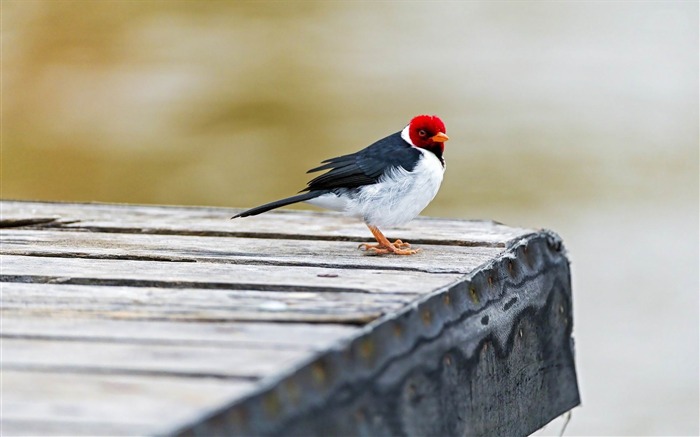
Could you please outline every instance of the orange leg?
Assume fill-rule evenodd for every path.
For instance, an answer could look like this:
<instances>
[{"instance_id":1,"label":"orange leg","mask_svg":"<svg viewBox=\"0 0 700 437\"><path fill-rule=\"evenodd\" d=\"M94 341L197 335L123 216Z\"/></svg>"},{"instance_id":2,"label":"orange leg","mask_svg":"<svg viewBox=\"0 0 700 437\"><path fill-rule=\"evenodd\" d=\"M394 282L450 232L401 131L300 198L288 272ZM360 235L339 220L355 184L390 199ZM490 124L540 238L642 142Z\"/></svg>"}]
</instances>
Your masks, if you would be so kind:
<instances>
[{"instance_id":1,"label":"orange leg","mask_svg":"<svg viewBox=\"0 0 700 437\"><path fill-rule=\"evenodd\" d=\"M410 249L410 244L397 239L393 244L388 240L376 226L367 225L378 243L374 245L366 243L360 244L359 247L365 250L373 252L375 254L387 254L391 253L399 255L412 255L418 253L421 249L415 249L417 250Z\"/></svg>"}]
</instances>

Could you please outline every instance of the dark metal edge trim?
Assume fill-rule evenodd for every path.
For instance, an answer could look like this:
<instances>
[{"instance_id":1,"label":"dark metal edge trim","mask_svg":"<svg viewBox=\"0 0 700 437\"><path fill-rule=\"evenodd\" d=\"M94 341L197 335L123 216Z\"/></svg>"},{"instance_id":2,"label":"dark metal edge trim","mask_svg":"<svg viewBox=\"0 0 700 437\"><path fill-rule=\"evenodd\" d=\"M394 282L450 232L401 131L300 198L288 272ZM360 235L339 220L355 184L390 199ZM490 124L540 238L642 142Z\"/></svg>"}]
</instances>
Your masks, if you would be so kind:
<instances>
[{"instance_id":1,"label":"dark metal edge trim","mask_svg":"<svg viewBox=\"0 0 700 437\"><path fill-rule=\"evenodd\" d=\"M566 336L570 340L573 325L570 286L569 263L561 239L551 231L543 230L511 241L504 252L454 283L437 290L394 313L380 318L364 327L356 334L340 341L327 350L319 352L301 365L262 381L253 392L165 434L176 436L245 435L293 435L300 423L311 417L322 418L326 411L339 405L349 405L366 391L378 390L404 382L416 369L402 368L398 363L427 344L438 344L443 365L454 359L460 361L471 360L486 345L492 345L498 355L508 354L514 343L514 332L499 332L497 327L475 331L465 331L462 325L468 320L486 325L497 317L510 311L519 315L513 326L520 324L522 318L551 304L551 298L540 288L530 286L529 300L512 292L543 279L558 282L568 296L560 296L566 307L562 316L567 322ZM361 434L377 433L377 428L361 428L374 412L359 408L349 420L359 423L353 430ZM574 391L558 415L579 404L579 396L574 374ZM457 341L470 345L470 355L454 350ZM519 432L526 433L535 431L529 423ZM388 424L387 433L395 433L397 428ZM459 334L446 332L459 325ZM573 343L569 341L571 360L573 364ZM518 307L527 304L532 308ZM495 430L483 430L486 434Z\"/></svg>"}]
</instances>

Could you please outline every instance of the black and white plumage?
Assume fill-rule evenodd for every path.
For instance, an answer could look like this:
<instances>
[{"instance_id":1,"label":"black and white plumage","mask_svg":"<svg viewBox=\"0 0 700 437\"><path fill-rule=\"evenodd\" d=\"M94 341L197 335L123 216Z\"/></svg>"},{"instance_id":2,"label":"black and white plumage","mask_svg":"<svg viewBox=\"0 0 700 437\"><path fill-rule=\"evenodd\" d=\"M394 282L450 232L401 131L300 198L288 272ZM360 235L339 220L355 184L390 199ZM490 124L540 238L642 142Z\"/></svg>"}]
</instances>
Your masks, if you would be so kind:
<instances>
[{"instance_id":1,"label":"black and white plumage","mask_svg":"<svg viewBox=\"0 0 700 437\"><path fill-rule=\"evenodd\" d=\"M377 228L403 225L413 219L430 203L437 193L443 178L445 164L443 156L444 142L448 139L443 122L436 116L421 115L413 118L403 130L388 136L355 153L324 160L321 165L312 169L308 173L329 170L310 181L301 194L256 207L238 214L232 218L252 216L283 206L303 201L315 205L347 214L364 220L378 241L378 245L362 245L366 249L378 253L412 254L417 252L406 248L411 246L404 242L389 243Z\"/></svg>"}]
</instances>

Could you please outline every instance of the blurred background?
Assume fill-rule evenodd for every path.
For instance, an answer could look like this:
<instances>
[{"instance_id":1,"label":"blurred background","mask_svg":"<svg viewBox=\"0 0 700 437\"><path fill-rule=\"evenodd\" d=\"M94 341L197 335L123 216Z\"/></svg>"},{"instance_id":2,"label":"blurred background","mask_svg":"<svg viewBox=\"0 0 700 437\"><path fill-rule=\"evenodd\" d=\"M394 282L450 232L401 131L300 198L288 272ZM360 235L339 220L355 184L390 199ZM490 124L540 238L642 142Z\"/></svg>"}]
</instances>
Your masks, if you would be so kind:
<instances>
[{"instance_id":1,"label":"blurred background","mask_svg":"<svg viewBox=\"0 0 700 437\"><path fill-rule=\"evenodd\" d=\"M698 202L699 68L698 1L546 2L370 2L22 1L2 0L2 198L248 207L297 192L309 178L304 172L323 159L356 150L403 127L417 113L439 114L447 124L447 174L440 193L424 214L469 219L493 219L513 225L551 228L562 236L572 257L577 361L583 406L575 410L566 435L699 435ZM558 435L561 421L536 434Z\"/></svg>"}]
</instances>

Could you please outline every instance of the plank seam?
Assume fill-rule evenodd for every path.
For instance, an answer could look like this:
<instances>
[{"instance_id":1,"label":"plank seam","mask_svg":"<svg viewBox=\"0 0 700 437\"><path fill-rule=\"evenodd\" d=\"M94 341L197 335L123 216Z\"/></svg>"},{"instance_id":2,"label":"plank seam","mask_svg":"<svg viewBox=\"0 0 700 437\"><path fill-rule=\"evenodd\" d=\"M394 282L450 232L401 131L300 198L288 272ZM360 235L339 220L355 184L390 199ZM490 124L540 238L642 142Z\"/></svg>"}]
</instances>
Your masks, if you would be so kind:
<instances>
[{"instance_id":1,"label":"plank seam","mask_svg":"<svg viewBox=\"0 0 700 437\"><path fill-rule=\"evenodd\" d=\"M368 265L358 264L347 264L300 262L291 262L254 259L231 259L200 257L185 258L163 257L147 255L92 254L84 252L46 252L36 251L32 252L17 250L2 250L0 253L5 255L56 258L74 258L127 261L184 262L192 262L218 264L247 265L255 265L277 267L315 267L327 269L367 269ZM463 271L446 269L435 269L415 267L378 265L371 265L372 270L393 271L406 271L437 274L463 274ZM378 256L366 254L369 258Z\"/></svg>"},{"instance_id":2,"label":"plank seam","mask_svg":"<svg viewBox=\"0 0 700 437\"><path fill-rule=\"evenodd\" d=\"M170 289L187 289L236 290L264 291L277 292L319 292L373 294L378 294L371 291L357 288L334 287L329 285L320 286L248 283L197 282L191 281L174 281L106 278L77 278L61 276L26 275L0 275L0 282L51 284L54 283L72 285L121 286L140 288L144 287ZM413 293L387 292L382 292L381 295L413 295Z\"/></svg>"},{"instance_id":3,"label":"plank seam","mask_svg":"<svg viewBox=\"0 0 700 437\"><path fill-rule=\"evenodd\" d=\"M184 315L179 317L173 316L168 317L162 316L143 316L132 314L126 316L122 314L106 314L100 311L81 309L70 310L67 317L71 317L76 313L82 316L96 316L95 318L107 320L153 322L203 323L212 323L253 322L260 321L259 314L258 317L247 317L235 315L228 317L201 316L203 315L190 316ZM291 317L297 313L290 314L290 318L284 318L282 313L278 317L262 320L267 323L325 325L352 326L363 327L385 314L381 312L367 314L366 316L349 316L335 315L333 319L327 318L298 318ZM50 310L24 311L13 308L13 311L20 314L29 312L33 315L39 314L54 317L61 316L62 312L54 309ZM5 308L0 308L3 312L8 310Z\"/></svg>"},{"instance_id":4,"label":"plank seam","mask_svg":"<svg viewBox=\"0 0 700 437\"><path fill-rule=\"evenodd\" d=\"M167 377L189 378L196 379L209 378L214 379L253 382L259 381L262 377L253 375L235 375L211 372L197 372L139 369L133 369L114 367L83 366L79 365L75 366L25 363L2 363L2 370L44 373L73 374L109 375L130 376Z\"/></svg>"},{"instance_id":5,"label":"plank seam","mask_svg":"<svg viewBox=\"0 0 700 437\"><path fill-rule=\"evenodd\" d=\"M47 225L26 226L28 228L108 233L127 234L144 234L212 237L252 238L259 239L296 240L321 241L366 242L374 242L370 237L350 237L344 236L295 234L248 232L201 230L200 231L156 228L125 227L121 228L94 226L68 226L76 221L68 223L58 221L45 224ZM412 244L467 247L482 247L503 248L507 246L505 242L490 242L467 240L452 240L422 239L411 239Z\"/></svg>"},{"instance_id":6,"label":"plank seam","mask_svg":"<svg viewBox=\"0 0 700 437\"><path fill-rule=\"evenodd\" d=\"M177 339L122 338L116 337L98 336L73 336L41 334L9 334L2 332L0 338L6 339L69 342L101 343L118 344L126 344L160 346L177 346L200 347L208 348L213 347L217 347L234 349L238 348L248 350L288 350L292 351L303 350L314 351L319 349L301 344L296 345L292 344L268 342L261 343L249 341L199 340Z\"/></svg>"}]
</instances>

